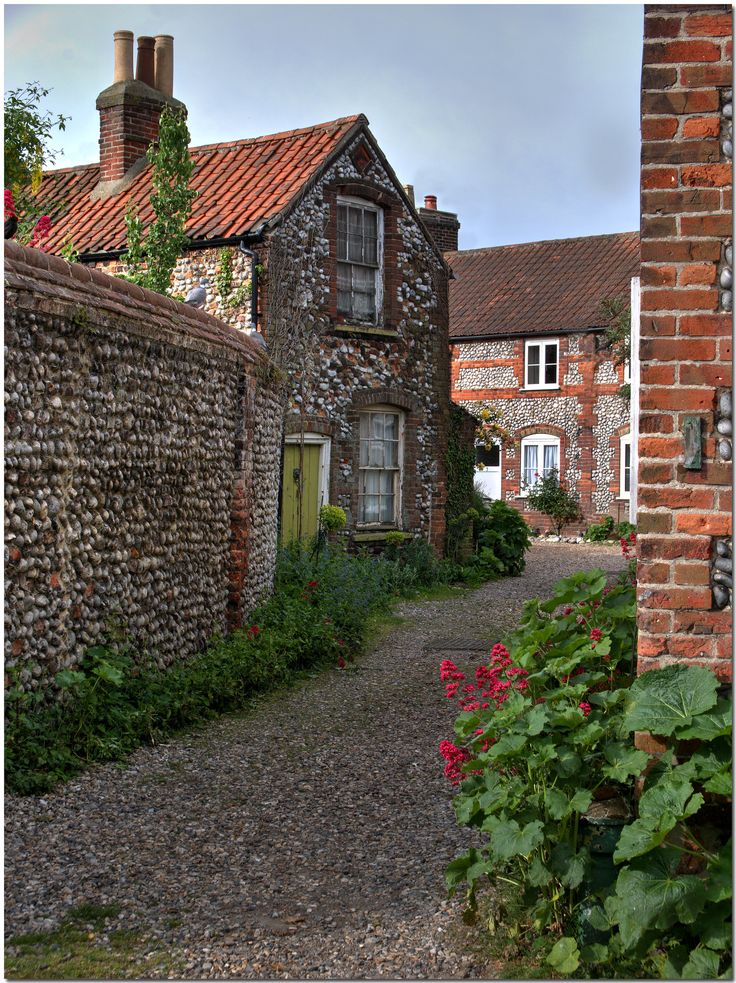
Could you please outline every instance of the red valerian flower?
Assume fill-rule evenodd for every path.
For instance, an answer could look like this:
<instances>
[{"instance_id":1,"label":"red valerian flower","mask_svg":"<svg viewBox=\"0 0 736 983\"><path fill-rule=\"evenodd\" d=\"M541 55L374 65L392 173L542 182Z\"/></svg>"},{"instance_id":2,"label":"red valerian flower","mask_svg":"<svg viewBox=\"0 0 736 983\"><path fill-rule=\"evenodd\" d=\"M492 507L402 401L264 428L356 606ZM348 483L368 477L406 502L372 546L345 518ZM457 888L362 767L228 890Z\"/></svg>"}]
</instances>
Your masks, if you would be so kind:
<instances>
[{"instance_id":1,"label":"red valerian flower","mask_svg":"<svg viewBox=\"0 0 736 983\"><path fill-rule=\"evenodd\" d=\"M254 638L258 636L260 632L260 628L256 623L249 628L247 633L249 637Z\"/></svg>"},{"instance_id":2,"label":"red valerian flower","mask_svg":"<svg viewBox=\"0 0 736 983\"><path fill-rule=\"evenodd\" d=\"M340 655L337 660L337 666L342 669L346 667L346 662L344 658Z\"/></svg>"},{"instance_id":3,"label":"red valerian flower","mask_svg":"<svg viewBox=\"0 0 736 983\"><path fill-rule=\"evenodd\" d=\"M586 717L590 714L591 710L591 705L587 702L583 701L578 704L578 708L582 711L583 715Z\"/></svg>"},{"instance_id":4,"label":"red valerian flower","mask_svg":"<svg viewBox=\"0 0 736 983\"><path fill-rule=\"evenodd\" d=\"M309 589L310 588L314 588L318 586L318 581L316 580L311 580L308 584Z\"/></svg>"},{"instance_id":5,"label":"red valerian flower","mask_svg":"<svg viewBox=\"0 0 736 983\"><path fill-rule=\"evenodd\" d=\"M590 638L591 642L597 642L601 640L603 636L603 634L601 630L597 628L593 628L590 633Z\"/></svg>"},{"instance_id":6,"label":"red valerian flower","mask_svg":"<svg viewBox=\"0 0 736 983\"><path fill-rule=\"evenodd\" d=\"M5 219L10 218L17 217L15 203L13 194L11 190L6 188L4 191L4 203Z\"/></svg>"},{"instance_id":7,"label":"red valerian flower","mask_svg":"<svg viewBox=\"0 0 736 983\"><path fill-rule=\"evenodd\" d=\"M49 216L45 215L38 220L29 241L29 246L37 248L44 249L43 240L47 238L51 232L52 224Z\"/></svg>"}]
</instances>

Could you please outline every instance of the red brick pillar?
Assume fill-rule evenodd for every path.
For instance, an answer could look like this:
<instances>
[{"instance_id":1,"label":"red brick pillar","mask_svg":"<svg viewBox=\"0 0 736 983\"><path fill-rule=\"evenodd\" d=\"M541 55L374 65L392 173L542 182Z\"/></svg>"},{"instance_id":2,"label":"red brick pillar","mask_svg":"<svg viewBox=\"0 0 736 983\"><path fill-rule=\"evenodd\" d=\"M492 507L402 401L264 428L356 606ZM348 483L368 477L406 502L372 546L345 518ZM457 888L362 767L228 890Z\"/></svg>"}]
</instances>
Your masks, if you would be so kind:
<instances>
[{"instance_id":1,"label":"red brick pillar","mask_svg":"<svg viewBox=\"0 0 736 983\"><path fill-rule=\"evenodd\" d=\"M731 464L717 428L723 395L731 386L731 323L727 248L732 235L732 172L729 138L732 61L732 20L730 6L646 5L642 84L640 421L638 487L639 568L638 577L639 672L675 661L708 665L724 680L731 678L731 607L714 595L715 557L727 547L731 529ZM692 456L701 438L702 462ZM688 428L695 442L684 439Z\"/></svg>"}]
</instances>

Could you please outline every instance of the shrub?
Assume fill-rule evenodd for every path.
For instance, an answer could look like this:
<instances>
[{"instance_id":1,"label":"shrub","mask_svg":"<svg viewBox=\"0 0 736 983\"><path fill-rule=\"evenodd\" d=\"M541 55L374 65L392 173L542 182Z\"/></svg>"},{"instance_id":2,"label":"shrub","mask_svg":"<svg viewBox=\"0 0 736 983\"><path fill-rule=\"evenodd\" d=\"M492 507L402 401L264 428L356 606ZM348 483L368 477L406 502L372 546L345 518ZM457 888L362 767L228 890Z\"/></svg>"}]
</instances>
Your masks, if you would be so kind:
<instances>
[{"instance_id":1,"label":"shrub","mask_svg":"<svg viewBox=\"0 0 736 983\"><path fill-rule=\"evenodd\" d=\"M477 531L476 540L476 553L463 568L462 577L468 583L473 584L501 576L518 576L524 571L526 559L525 554L530 546L530 529L520 513L500 500L483 507L483 512L479 514L474 510L468 510L468 520Z\"/></svg>"},{"instance_id":2,"label":"shrub","mask_svg":"<svg viewBox=\"0 0 736 983\"><path fill-rule=\"evenodd\" d=\"M599 524L591 523L586 529L583 537L585 541L594 542L601 542L614 538L615 520L611 515L606 515Z\"/></svg>"},{"instance_id":3,"label":"shrub","mask_svg":"<svg viewBox=\"0 0 736 983\"><path fill-rule=\"evenodd\" d=\"M460 701L455 742L441 742L447 777L461 788L453 803L460 824L477 828L486 840L449 864L445 877L451 893L465 884L471 912L476 906L476 886L487 879L496 886L515 885L520 924L508 927L516 934L547 932L548 963L559 975L583 974L587 978L730 978L730 809L724 804L731 793L731 701L717 697L717 680L705 667L669 666L632 679L635 638L635 588L630 568L616 586L608 586L602 571L575 575L558 583L549 602L528 601L519 629L491 652L490 664L479 667L473 684L448 660L440 668L448 697ZM670 747L647 772L636 819L622 829L612 860L622 867L601 881L586 816L596 800L616 795L620 803L633 807L633 782L650 763L649 755L633 747L633 731L653 732L667 740Z\"/></svg>"},{"instance_id":4,"label":"shrub","mask_svg":"<svg viewBox=\"0 0 736 983\"><path fill-rule=\"evenodd\" d=\"M570 492L560 483L558 474L553 468L537 482L528 492L527 502L530 508L548 516L554 525L558 535L562 534L564 526L580 519L581 515L579 500L577 494Z\"/></svg>"}]
</instances>

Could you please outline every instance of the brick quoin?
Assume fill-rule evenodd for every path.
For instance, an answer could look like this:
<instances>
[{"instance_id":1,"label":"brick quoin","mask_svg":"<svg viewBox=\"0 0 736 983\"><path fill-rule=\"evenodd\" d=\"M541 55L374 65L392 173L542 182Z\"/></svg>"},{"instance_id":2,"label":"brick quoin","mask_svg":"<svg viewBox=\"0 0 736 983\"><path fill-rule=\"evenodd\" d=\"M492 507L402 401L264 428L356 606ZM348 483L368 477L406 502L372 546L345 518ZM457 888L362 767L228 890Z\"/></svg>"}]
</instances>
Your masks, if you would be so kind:
<instances>
[{"instance_id":1,"label":"brick quoin","mask_svg":"<svg viewBox=\"0 0 736 983\"><path fill-rule=\"evenodd\" d=\"M639 671L676 662L709 666L723 682L731 679L731 608L717 609L710 586L716 538L731 534L731 467L719 459L715 411L720 391L731 384L731 316L721 309L719 283L725 245L732 235L732 166L721 151L723 91L732 81L732 10L726 5L656 5L645 6L641 112L642 151L641 204L640 436L638 449ZM704 457L698 470L685 468L683 425L688 414L700 418Z\"/></svg>"}]
</instances>

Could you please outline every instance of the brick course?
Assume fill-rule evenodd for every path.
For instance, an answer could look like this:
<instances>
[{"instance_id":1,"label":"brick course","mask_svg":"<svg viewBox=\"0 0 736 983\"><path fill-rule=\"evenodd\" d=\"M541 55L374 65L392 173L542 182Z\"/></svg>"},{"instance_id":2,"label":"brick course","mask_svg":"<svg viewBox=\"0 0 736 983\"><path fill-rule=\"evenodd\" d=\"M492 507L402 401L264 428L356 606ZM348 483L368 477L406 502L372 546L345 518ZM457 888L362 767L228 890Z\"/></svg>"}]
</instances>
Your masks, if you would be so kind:
<instances>
[{"instance_id":1,"label":"brick course","mask_svg":"<svg viewBox=\"0 0 736 983\"><path fill-rule=\"evenodd\" d=\"M640 414L638 516L639 537L638 672L673 662L707 665L724 681L731 679L730 634L731 610L715 610L710 584L714 539L731 534L730 466L718 459L715 410L720 390L731 385L731 316L721 311L718 287L724 245L732 230L732 167L720 148L722 88L731 84L731 11L726 5L645 6L644 67L642 74L641 273ZM702 420L703 464L699 471L684 468L683 419L693 414Z\"/></svg>"}]
</instances>

